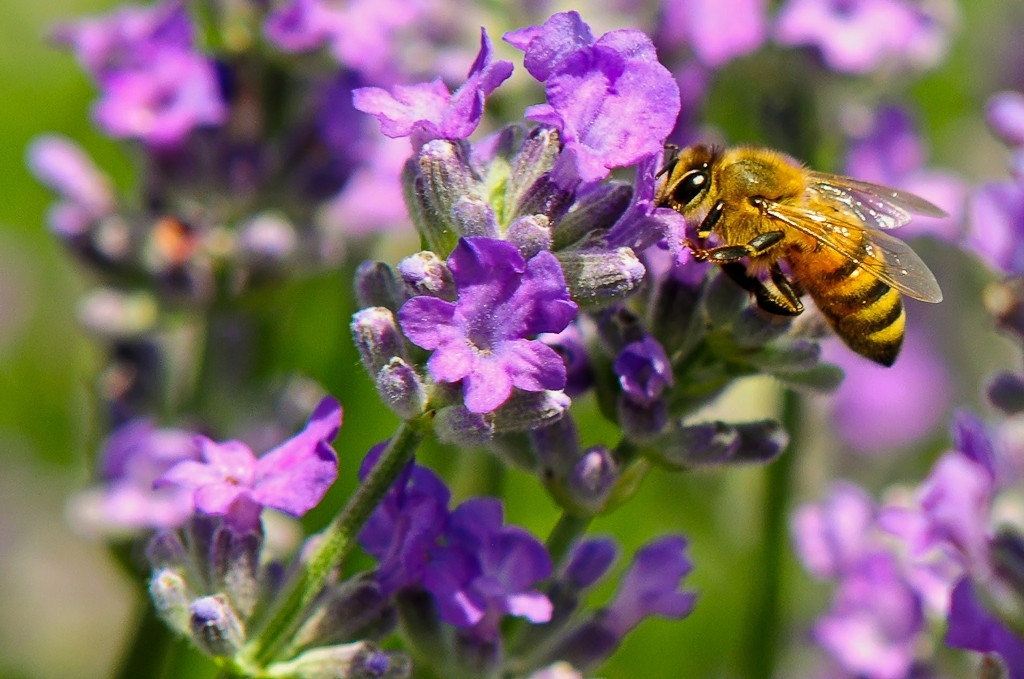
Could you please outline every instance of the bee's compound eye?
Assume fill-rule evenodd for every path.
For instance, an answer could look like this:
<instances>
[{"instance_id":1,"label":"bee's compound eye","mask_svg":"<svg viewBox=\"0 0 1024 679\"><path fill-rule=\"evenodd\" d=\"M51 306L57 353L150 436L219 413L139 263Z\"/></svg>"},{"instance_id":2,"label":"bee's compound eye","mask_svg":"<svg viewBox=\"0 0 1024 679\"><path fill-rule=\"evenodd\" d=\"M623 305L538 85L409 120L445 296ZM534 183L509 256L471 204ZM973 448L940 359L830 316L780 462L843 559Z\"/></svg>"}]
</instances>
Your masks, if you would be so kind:
<instances>
[{"instance_id":1,"label":"bee's compound eye","mask_svg":"<svg viewBox=\"0 0 1024 679\"><path fill-rule=\"evenodd\" d=\"M672 190L672 197L675 202L682 206L686 206L706 190L709 181L709 177L706 170L702 169L697 169L686 173L675 185Z\"/></svg>"}]
</instances>

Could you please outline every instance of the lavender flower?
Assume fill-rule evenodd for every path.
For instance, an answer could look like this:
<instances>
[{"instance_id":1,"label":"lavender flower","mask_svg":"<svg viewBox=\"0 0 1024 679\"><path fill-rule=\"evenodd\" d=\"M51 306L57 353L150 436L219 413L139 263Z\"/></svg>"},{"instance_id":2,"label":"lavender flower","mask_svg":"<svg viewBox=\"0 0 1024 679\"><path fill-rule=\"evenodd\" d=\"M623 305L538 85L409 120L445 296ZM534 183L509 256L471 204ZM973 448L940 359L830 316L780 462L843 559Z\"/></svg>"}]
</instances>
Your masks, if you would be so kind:
<instances>
[{"instance_id":1,"label":"lavender flower","mask_svg":"<svg viewBox=\"0 0 1024 679\"><path fill-rule=\"evenodd\" d=\"M866 73L888 65L904 68L922 69L932 66L941 60L947 48L947 31L952 19L930 13L925 5L905 0L790 0L780 8L776 21L775 36L781 44L816 47L827 66L839 72Z\"/></svg>"},{"instance_id":2,"label":"lavender flower","mask_svg":"<svg viewBox=\"0 0 1024 679\"><path fill-rule=\"evenodd\" d=\"M991 267L1006 274L1013 275L1024 273L1024 241L1021 237L1021 229L1024 224L1024 187L1018 181L1004 180L984 184L974 190L968 202L968 220L967 245Z\"/></svg>"},{"instance_id":3,"label":"lavender flower","mask_svg":"<svg viewBox=\"0 0 1024 679\"><path fill-rule=\"evenodd\" d=\"M730 0L726 2L718 0L669 0L662 3L662 23L656 38L670 45L684 45L689 47L700 62L710 68L718 68L732 59L757 50L764 42L767 36L768 22L766 2L762 0Z\"/></svg>"},{"instance_id":4,"label":"lavender flower","mask_svg":"<svg viewBox=\"0 0 1024 679\"><path fill-rule=\"evenodd\" d=\"M48 135L36 138L28 148L27 157L29 167L39 180L51 187L62 198L61 202L49 209L48 218L51 230L60 236L68 238L80 236L98 221L112 212L115 205L112 183L94 164L81 148L67 138L57 135Z\"/></svg>"},{"instance_id":5,"label":"lavender flower","mask_svg":"<svg viewBox=\"0 0 1024 679\"><path fill-rule=\"evenodd\" d=\"M1021 679L1024 675L1024 639L1008 629L1004 622L995 617L989 610L978 601L977 594L969 578L964 578L956 584L952 592L949 613L949 622L945 639L946 643L954 647L968 649L983 653L997 653L1003 660L1007 668L1009 679Z\"/></svg>"},{"instance_id":6,"label":"lavender flower","mask_svg":"<svg viewBox=\"0 0 1024 679\"><path fill-rule=\"evenodd\" d=\"M194 442L194 433L179 429L157 429L149 419L137 419L124 423L107 438L100 451L100 485L82 492L72 499L68 514L83 531L109 534L178 527L195 511L190 491L175 487L155 489L152 483L171 468L184 461L193 461L199 459L199 448Z\"/></svg>"},{"instance_id":7,"label":"lavender flower","mask_svg":"<svg viewBox=\"0 0 1024 679\"><path fill-rule=\"evenodd\" d=\"M935 351L923 332L911 325L906 335L900 361L888 369L861 360L837 342L823 342L823 359L844 369L845 377L830 399L832 421L839 436L855 451L867 454L880 454L911 445L933 430L950 410L951 377L947 365ZM906 399L907 393L914 393L916 398Z\"/></svg>"},{"instance_id":8,"label":"lavender flower","mask_svg":"<svg viewBox=\"0 0 1024 679\"><path fill-rule=\"evenodd\" d=\"M241 521L251 520L253 508L264 506L276 509L296 517L301 516L318 503L337 475L337 455L328 443L336 436L341 420L341 408L335 399L328 397L320 402L303 431L257 459L246 445L239 441L216 442L200 437L204 462L186 461L175 465L156 481L158 485L174 485L194 491L195 507L206 514L217 516L238 514L245 517Z\"/></svg>"},{"instance_id":9,"label":"lavender flower","mask_svg":"<svg viewBox=\"0 0 1024 679\"><path fill-rule=\"evenodd\" d=\"M899 187L927 199L946 211L948 216L939 218L919 216L900 230L900 238L929 234L933 234L954 242L959 238L963 217L967 188L963 179L951 171L927 167L924 145L908 111L895 107L884 107L875 112L869 125L865 129L853 132L846 159L845 174L884 185Z\"/></svg>"},{"instance_id":10,"label":"lavender flower","mask_svg":"<svg viewBox=\"0 0 1024 679\"><path fill-rule=\"evenodd\" d=\"M184 3L173 0L148 7L129 6L101 19L89 20L58 30L57 39L70 46L101 88L102 94L94 109L97 122L105 131L116 137L139 139L154 147L173 147L181 144L194 128L219 125L226 120L227 111L214 65L210 60L194 51L192 29Z\"/></svg>"},{"instance_id":11,"label":"lavender flower","mask_svg":"<svg viewBox=\"0 0 1024 679\"><path fill-rule=\"evenodd\" d=\"M399 311L399 319L406 336L417 345L434 352L428 363L431 376L441 382L463 382L466 406L472 413L491 412L506 401L515 387L529 391L562 389L566 381L565 366L557 352L541 342L526 337L543 332L561 332L575 316L578 307L569 298L558 262L550 253L541 252L527 262L508 242L483 238L467 238L461 240L447 261L459 293L455 303L432 297L414 297Z\"/></svg>"},{"instance_id":12,"label":"lavender flower","mask_svg":"<svg viewBox=\"0 0 1024 679\"><path fill-rule=\"evenodd\" d=\"M617 593L604 618L604 623L620 639L644 619L654 615L677 619L687 616L692 611L696 601L695 593L678 591L681 581L693 568L685 554L686 542L683 537L666 537L652 543L637 551L624 577Z\"/></svg>"},{"instance_id":13,"label":"lavender flower","mask_svg":"<svg viewBox=\"0 0 1024 679\"><path fill-rule=\"evenodd\" d=\"M649 335L638 341L632 342L623 348L616 359L613 369L618 376L624 395L641 404L649 405L660 397L665 389L673 385L673 378L668 358L661 344Z\"/></svg>"},{"instance_id":14,"label":"lavender flower","mask_svg":"<svg viewBox=\"0 0 1024 679\"><path fill-rule=\"evenodd\" d=\"M487 497L465 501L451 513L445 532L446 544L435 548L426 566L422 584L436 598L442 620L466 630L475 638L488 642L496 637L500 620L505 615L521 616L533 623L542 623L550 620L552 608L547 596L531 587L551 575L551 561L543 545L521 528L503 525L502 509L499 501Z\"/></svg>"},{"instance_id":15,"label":"lavender flower","mask_svg":"<svg viewBox=\"0 0 1024 679\"><path fill-rule=\"evenodd\" d=\"M1011 147L1024 147L1024 93L1013 91L1004 91L994 95L989 99L986 109L986 117L991 128L1002 141Z\"/></svg>"},{"instance_id":16,"label":"lavender flower","mask_svg":"<svg viewBox=\"0 0 1024 679\"><path fill-rule=\"evenodd\" d=\"M665 140L673 128L680 108L679 89L670 73L657 60L655 49L648 36L639 31L623 29L607 33L595 41L588 26L576 12L554 14L543 24L505 33L504 40L525 52L524 65L531 75L545 84L548 103L529 107L526 118L558 128L579 177L585 182L602 180L612 168L630 165L647 156L660 154Z\"/></svg>"},{"instance_id":17,"label":"lavender flower","mask_svg":"<svg viewBox=\"0 0 1024 679\"><path fill-rule=\"evenodd\" d=\"M431 139L466 139L476 128L482 118L485 100L512 73L512 63L505 61L493 61L493 48L486 31L482 29L480 50L464 83L452 94L440 78L428 83L406 86L397 84L391 92L375 87L360 88L353 91L353 101L356 109L378 117L383 135L394 138L410 136L415 150Z\"/></svg>"}]
</instances>

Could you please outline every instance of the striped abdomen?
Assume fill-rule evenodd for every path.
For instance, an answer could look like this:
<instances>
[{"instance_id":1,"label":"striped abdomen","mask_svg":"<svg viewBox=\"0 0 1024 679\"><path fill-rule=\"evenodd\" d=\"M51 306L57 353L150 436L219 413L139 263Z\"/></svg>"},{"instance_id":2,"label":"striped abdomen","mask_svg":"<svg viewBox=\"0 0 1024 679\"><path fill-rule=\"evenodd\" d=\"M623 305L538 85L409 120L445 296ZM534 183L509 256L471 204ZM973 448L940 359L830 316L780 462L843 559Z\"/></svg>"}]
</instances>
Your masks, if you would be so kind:
<instances>
[{"instance_id":1,"label":"striped abdomen","mask_svg":"<svg viewBox=\"0 0 1024 679\"><path fill-rule=\"evenodd\" d=\"M816 242L813 248L790 251L788 258L794 277L806 290L839 337L855 352L885 366L891 366L898 355L903 341L905 325L905 314L900 294L857 263ZM867 237L862 234L862 261L881 257L876 248L870 256L865 249L868 244Z\"/></svg>"}]
</instances>

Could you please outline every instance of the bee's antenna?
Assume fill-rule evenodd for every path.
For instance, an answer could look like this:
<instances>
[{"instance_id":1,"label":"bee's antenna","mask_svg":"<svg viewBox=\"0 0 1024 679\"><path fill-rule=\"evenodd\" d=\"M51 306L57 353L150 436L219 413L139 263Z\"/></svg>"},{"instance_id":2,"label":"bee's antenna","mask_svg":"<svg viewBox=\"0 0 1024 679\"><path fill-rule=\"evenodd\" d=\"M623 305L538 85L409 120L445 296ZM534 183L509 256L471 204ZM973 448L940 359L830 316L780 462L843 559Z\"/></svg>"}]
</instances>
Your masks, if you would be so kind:
<instances>
[{"instance_id":1,"label":"bee's antenna","mask_svg":"<svg viewBox=\"0 0 1024 679\"><path fill-rule=\"evenodd\" d=\"M656 179L667 173L670 173L676 164L680 149L678 145L671 143L666 143L664 147L665 153L665 163L661 169L656 174Z\"/></svg>"}]
</instances>

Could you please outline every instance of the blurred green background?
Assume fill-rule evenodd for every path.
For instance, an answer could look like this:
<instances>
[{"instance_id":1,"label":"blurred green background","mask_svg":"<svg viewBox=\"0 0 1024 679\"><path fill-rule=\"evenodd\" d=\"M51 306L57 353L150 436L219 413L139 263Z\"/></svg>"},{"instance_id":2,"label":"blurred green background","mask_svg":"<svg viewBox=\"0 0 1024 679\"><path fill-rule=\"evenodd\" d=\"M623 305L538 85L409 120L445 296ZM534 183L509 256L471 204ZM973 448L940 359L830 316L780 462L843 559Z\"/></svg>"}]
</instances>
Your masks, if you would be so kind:
<instances>
[{"instance_id":1,"label":"blurred green background","mask_svg":"<svg viewBox=\"0 0 1024 679\"><path fill-rule=\"evenodd\" d=\"M99 12L116 4L97 0L8 0L0 4L0 395L0 678L98 677L110 674L129 632L137 599L135 587L123 578L102 544L74 536L64 519L64 503L71 492L89 481L89 463L101 434L91 395L103 357L74 323L74 300L90 281L46 231L43 216L51 196L29 176L24 163L24 146L40 132L58 131L79 141L123 189L131 184L130 164L117 145L92 131L87 110L94 91L71 57L46 45L47 28L59 18ZM593 528L619 537L628 551L667 531L681 531L689 536L696 569L686 583L701 593L696 613L680 624L649 620L600 674L606 677L744 677L743 650L758 636L764 549L760 536L766 474L772 471L748 469L683 477L652 473L638 497ZM984 100L997 89L1024 84L1020 36L1024 34L1024 4L1016 0L964 0L961 27L947 64L910 85L936 164L956 169L975 181L1004 174L1003 150L985 131L981 115ZM368 446L390 434L395 420L382 412L345 336L351 302L338 296L348 272L340 272L299 284L308 303L292 309L284 326L296 334L291 366L313 373L344 401L346 422L337 445L343 461L340 485L330 496L339 501L352 486L356 465ZM829 477L857 473L874 488L894 478L912 480L944 442L941 430L910 463L882 463L876 472L854 471L860 464L838 458L820 408L805 405L805 445L793 468L797 499L817 498ZM786 607L772 628L797 649L783 659L784 667L802 663L808 620L825 605L828 587L811 582L785 551L780 596ZM942 309L934 327L985 328L987 322L976 299L982 276L969 260L938 249L934 255L946 264L937 274L959 303ZM968 402L975 400L979 377L1010 355L1006 344L984 329L971 336L957 334L944 342L963 372L956 396ZM559 514L532 478L514 471L505 477L509 519L545 536ZM722 74L714 91L711 118L732 134L742 138L746 64L738 63ZM757 383L732 398L730 415L774 412L778 396L771 384ZM471 458L456 470L443 456L427 451L427 462L458 477L463 493L471 489L477 461ZM597 420L585 427L586 444L598 442L608 431ZM611 595L611 584L594 594L598 602ZM311 516L311 526L327 518L324 514ZM324 304L337 314L324 320ZM289 309L287 293L277 302Z\"/></svg>"}]
</instances>

